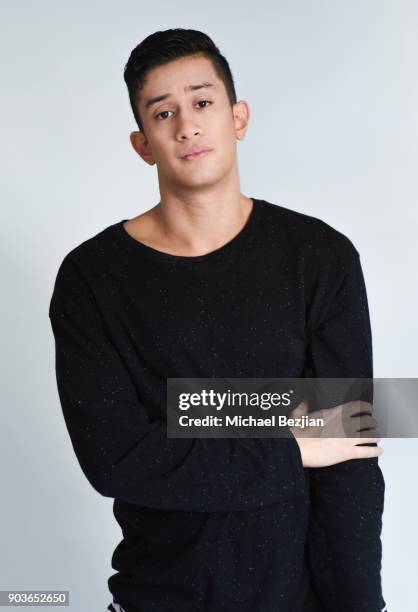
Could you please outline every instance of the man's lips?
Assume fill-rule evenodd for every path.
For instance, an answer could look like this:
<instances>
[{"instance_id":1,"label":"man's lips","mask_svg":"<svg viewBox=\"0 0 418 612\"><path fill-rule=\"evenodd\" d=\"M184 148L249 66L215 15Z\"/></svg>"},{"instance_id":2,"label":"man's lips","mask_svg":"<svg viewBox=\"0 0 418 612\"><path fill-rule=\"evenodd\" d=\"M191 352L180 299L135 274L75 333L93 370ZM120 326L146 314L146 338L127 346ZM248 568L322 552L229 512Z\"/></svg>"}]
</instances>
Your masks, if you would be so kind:
<instances>
[{"instance_id":1,"label":"man's lips","mask_svg":"<svg viewBox=\"0 0 418 612\"><path fill-rule=\"evenodd\" d=\"M202 157L211 152L213 150L211 149L200 149L202 150L197 150L183 156L182 155L182 159L186 160L190 160Z\"/></svg>"}]
</instances>

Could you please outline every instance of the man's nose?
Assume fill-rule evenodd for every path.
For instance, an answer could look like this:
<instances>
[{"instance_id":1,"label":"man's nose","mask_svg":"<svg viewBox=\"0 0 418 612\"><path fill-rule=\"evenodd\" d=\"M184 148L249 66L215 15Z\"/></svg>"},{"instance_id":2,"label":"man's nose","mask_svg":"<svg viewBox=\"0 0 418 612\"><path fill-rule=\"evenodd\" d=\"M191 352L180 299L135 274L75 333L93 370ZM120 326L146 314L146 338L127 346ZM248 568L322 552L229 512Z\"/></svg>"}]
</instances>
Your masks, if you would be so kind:
<instances>
[{"instance_id":1,"label":"man's nose","mask_svg":"<svg viewBox=\"0 0 418 612\"><path fill-rule=\"evenodd\" d=\"M190 112L185 111L181 111L177 118L177 123L176 127L177 131L176 135L177 139L181 140L185 138L189 138L197 135L201 133L201 127L197 124L196 119Z\"/></svg>"}]
</instances>

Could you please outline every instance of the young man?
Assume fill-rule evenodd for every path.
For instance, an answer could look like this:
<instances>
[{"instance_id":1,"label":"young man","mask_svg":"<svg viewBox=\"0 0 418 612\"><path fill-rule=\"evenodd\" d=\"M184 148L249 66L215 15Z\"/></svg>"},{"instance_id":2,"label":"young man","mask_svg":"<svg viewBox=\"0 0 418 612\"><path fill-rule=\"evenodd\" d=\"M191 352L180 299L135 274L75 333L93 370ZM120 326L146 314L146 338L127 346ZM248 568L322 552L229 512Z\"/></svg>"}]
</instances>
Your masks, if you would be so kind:
<instances>
[{"instance_id":1,"label":"young man","mask_svg":"<svg viewBox=\"0 0 418 612\"><path fill-rule=\"evenodd\" d=\"M168 377L372 378L372 343L366 292L358 252L348 238L323 221L241 193L237 161L237 141L245 137L250 115L247 102L237 100L229 65L209 37L195 30L176 29L153 33L132 51L124 73L138 129L129 136L134 149L146 163L157 166L161 202L135 218L115 223L67 253L58 271L49 311L56 344L56 375L63 412L76 455L87 478L100 494L114 498L114 514L124 534L111 559L116 573L107 581L114 600L108 609L129 612L379 612L386 608L381 589L381 535L384 489L376 437L314 440L301 437L274 439L192 439L166 438L166 382Z\"/></svg>"}]
</instances>

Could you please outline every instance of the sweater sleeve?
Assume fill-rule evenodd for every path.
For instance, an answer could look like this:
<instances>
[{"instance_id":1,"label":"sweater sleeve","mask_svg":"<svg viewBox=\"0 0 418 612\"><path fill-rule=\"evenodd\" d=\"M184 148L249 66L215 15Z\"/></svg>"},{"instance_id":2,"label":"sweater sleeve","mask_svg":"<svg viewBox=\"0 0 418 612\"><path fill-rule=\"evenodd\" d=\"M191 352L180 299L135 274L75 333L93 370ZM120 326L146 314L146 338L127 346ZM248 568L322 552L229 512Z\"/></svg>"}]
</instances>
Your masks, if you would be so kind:
<instances>
[{"instance_id":1,"label":"sweater sleeve","mask_svg":"<svg viewBox=\"0 0 418 612\"><path fill-rule=\"evenodd\" d=\"M144 405L139 401L137 390L124 363L109 336L108 329L96 298L78 262L67 254L58 271L50 304L49 315L55 341L55 364L57 385L64 418L78 462L90 484L102 495L143 506L165 510L178 510L212 512L252 510L306 494L306 481L298 445L294 437L276 439L236 438L189 439L167 438L166 420L151 420Z\"/></svg>"},{"instance_id":2,"label":"sweater sleeve","mask_svg":"<svg viewBox=\"0 0 418 612\"><path fill-rule=\"evenodd\" d=\"M310 474L312 506L309 535L309 552L313 576L325 611L354 612L379 612L385 608L381 584L381 560L382 554L381 537L385 484L377 457L348 460L338 464L321 468L307 468ZM313 297L308 318L309 330L309 342L305 372L305 377L338 378L373 378L371 329L365 284L359 254L353 246L342 260L338 257L324 265L313 289ZM350 397L370 401L368 396Z\"/></svg>"}]
</instances>

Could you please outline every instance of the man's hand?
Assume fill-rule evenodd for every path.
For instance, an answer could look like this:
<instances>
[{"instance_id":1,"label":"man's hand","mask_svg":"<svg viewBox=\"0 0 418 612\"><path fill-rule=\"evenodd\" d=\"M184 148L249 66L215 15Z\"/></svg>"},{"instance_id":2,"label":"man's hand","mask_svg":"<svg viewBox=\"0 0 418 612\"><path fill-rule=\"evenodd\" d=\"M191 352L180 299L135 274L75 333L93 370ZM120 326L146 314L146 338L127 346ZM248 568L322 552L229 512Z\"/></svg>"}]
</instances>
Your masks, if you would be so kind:
<instances>
[{"instance_id":1,"label":"man's hand","mask_svg":"<svg viewBox=\"0 0 418 612\"><path fill-rule=\"evenodd\" d=\"M383 454L383 448L376 446L357 446L358 444L373 443L378 443L381 439L376 432L367 431L376 427L377 421L371 416L372 406L369 402L357 401L348 402L333 408L308 413L308 404L304 401L288 415L291 419L303 416L308 416L315 419L320 418L324 421L324 427L312 426L294 426L289 428L298 443L300 450L304 467L324 467L352 459L371 458ZM358 415L358 413L366 413L366 415Z\"/></svg>"}]
</instances>

